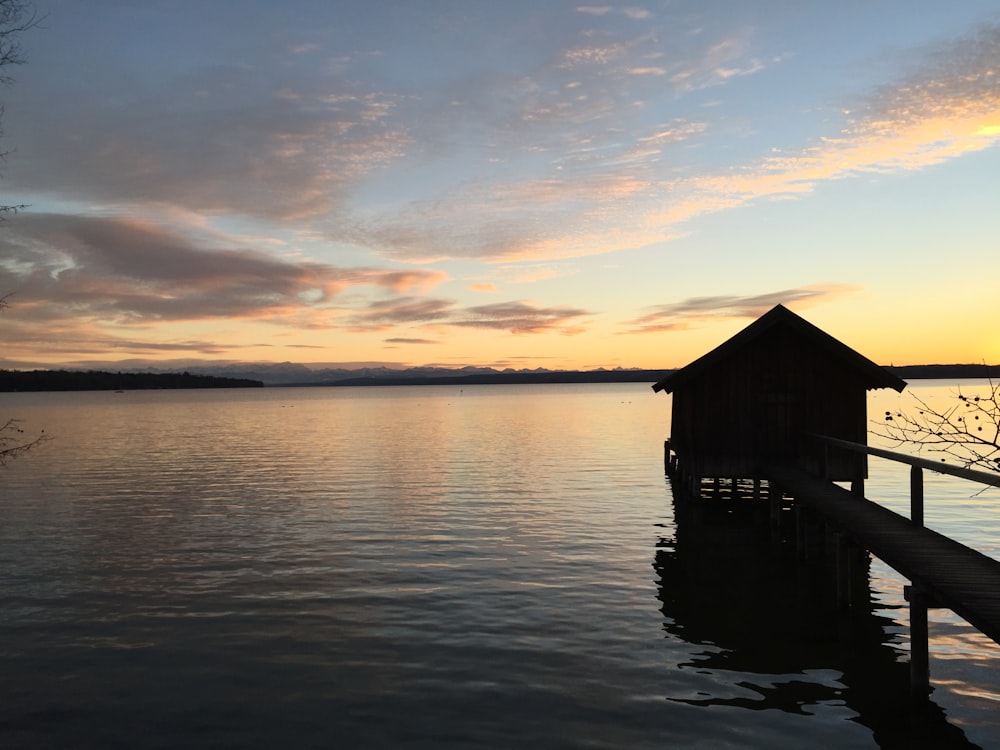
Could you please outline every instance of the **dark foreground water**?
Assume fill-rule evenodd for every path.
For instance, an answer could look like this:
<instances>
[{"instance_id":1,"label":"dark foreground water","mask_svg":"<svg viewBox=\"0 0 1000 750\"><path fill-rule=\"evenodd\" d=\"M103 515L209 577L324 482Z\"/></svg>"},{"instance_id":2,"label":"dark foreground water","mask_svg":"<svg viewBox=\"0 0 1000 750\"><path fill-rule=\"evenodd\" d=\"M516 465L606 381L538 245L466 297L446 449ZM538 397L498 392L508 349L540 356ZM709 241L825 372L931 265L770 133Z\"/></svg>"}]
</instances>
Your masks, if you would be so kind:
<instances>
[{"instance_id":1,"label":"dark foreground water","mask_svg":"<svg viewBox=\"0 0 1000 750\"><path fill-rule=\"evenodd\" d=\"M719 512L698 523L674 513L672 491L662 474L662 442L668 431L669 400L637 385L33 394L0 394L0 412L55 438L0 471L0 748L336 747L847 748L999 745L1000 649L945 612L932 622L932 709L916 716L905 707L907 642L900 579L875 561L872 606L838 615L815 574L797 572L746 533L754 514ZM1000 524L996 495L970 499L969 488L929 486L950 503L927 516L995 555ZM906 471L880 480L871 485L902 506Z\"/></svg>"}]
</instances>

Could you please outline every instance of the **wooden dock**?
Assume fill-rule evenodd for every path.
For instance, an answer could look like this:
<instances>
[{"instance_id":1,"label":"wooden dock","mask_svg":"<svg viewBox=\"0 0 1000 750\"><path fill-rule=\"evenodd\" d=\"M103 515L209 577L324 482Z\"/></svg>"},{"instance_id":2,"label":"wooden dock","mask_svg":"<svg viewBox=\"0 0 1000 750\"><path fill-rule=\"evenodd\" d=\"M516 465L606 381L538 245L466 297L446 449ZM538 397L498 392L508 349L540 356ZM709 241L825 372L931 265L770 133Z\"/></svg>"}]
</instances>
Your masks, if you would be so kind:
<instances>
[{"instance_id":1,"label":"wooden dock","mask_svg":"<svg viewBox=\"0 0 1000 750\"><path fill-rule=\"evenodd\" d=\"M747 479L705 479L689 473L668 440L665 444L665 469L692 501L705 502L725 498L768 502L772 540L792 542L799 560L820 559L833 569L837 602L846 609L865 598L858 577L871 553L911 581L903 592L909 604L910 656L910 694L913 701L924 702L930 690L928 608L949 608L995 642L1000 644L1000 562L924 526L923 472L927 470L947 474L989 486L1000 487L1000 476L811 433L802 439L818 440L831 450L843 450L876 456L909 465L911 498L909 519L864 497L864 477L853 478L849 489L786 461L761 464L755 476ZM790 537L784 530L792 510L796 528ZM827 459L825 455L818 464L821 474Z\"/></svg>"},{"instance_id":2,"label":"wooden dock","mask_svg":"<svg viewBox=\"0 0 1000 750\"><path fill-rule=\"evenodd\" d=\"M1000 644L1000 562L837 485L817 478L801 470L786 466L775 466L767 469L768 479L794 497L796 501L835 527L856 545L871 552L920 588L930 606L941 606L950 609L994 641Z\"/></svg>"}]
</instances>

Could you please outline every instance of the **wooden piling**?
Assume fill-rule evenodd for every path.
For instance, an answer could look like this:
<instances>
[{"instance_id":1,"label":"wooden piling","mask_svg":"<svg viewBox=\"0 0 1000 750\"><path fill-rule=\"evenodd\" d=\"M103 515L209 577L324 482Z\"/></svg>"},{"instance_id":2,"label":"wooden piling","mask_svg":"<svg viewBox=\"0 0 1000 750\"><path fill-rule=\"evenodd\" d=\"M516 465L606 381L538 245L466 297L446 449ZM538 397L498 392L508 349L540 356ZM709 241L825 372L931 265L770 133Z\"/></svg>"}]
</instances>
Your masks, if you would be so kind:
<instances>
[{"instance_id":1,"label":"wooden piling","mask_svg":"<svg viewBox=\"0 0 1000 750\"><path fill-rule=\"evenodd\" d=\"M795 551L796 559L803 562L809 560L809 545L810 543L808 526L809 522L807 515L808 511L800 504L796 503L794 510L795 524Z\"/></svg>"},{"instance_id":2,"label":"wooden piling","mask_svg":"<svg viewBox=\"0 0 1000 750\"><path fill-rule=\"evenodd\" d=\"M928 605L927 597L919 585L912 584L904 588L904 595L909 603L910 635L910 700L917 703L926 701L930 692Z\"/></svg>"},{"instance_id":3,"label":"wooden piling","mask_svg":"<svg viewBox=\"0 0 1000 750\"><path fill-rule=\"evenodd\" d=\"M834 555L836 600L838 607L842 610L848 609L850 604L850 558L848 542L845 536L837 531L833 535L835 555Z\"/></svg>"}]
</instances>

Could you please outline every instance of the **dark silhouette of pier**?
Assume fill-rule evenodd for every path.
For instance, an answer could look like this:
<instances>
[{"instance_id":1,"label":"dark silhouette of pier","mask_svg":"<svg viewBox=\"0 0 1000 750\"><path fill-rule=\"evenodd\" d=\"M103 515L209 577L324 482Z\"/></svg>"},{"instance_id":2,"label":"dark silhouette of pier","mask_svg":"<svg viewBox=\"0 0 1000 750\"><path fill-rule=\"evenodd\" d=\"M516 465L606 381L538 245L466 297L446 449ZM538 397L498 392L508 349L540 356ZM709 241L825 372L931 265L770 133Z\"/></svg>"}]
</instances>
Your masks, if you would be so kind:
<instances>
[{"instance_id":1,"label":"dark silhouette of pier","mask_svg":"<svg viewBox=\"0 0 1000 750\"><path fill-rule=\"evenodd\" d=\"M893 621L871 594L867 555L856 557L850 570L851 606L846 609L830 589L836 555L812 556L807 564L795 564L799 549L786 542L775 544L766 499L752 503L746 485L736 494L726 485L718 495L712 482L701 496L693 498L677 477L670 478L675 520L670 534L659 541L654 562L666 631L694 647L687 667L743 673L743 696L729 692L672 699L692 705L737 707L753 710L773 709L793 713L811 713L821 704L842 701L856 715L853 720L869 728L881 748L978 748L932 701L912 702L907 691L909 667L900 657ZM794 525L786 523L789 538L794 535Z\"/></svg>"},{"instance_id":2,"label":"dark silhouette of pier","mask_svg":"<svg viewBox=\"0 0 1000 750\"><path fill-rule=\"evenodd\" d=\"M673 394L670 438L665 444L665 469L694 505L743 498L767 502L771 539L790 543L800 563L822 558L834 572L831 587L841 608L849 608L867 595L867 581L859 583L858 570L866 571L872 553L911 581L904 592L910 608L910 691L913 701L924 702L929 691L927 607L948 607L993 640L1000 644L1000 562L923 526L923 470L928 469L988 485L1000 486L1000 475L955 467L867 446L867 391L883 387L901 391L907 383L780 305L713 350L655 384L652 389ZM864 497L869 454L910 466L911 512L909 519Z\"/></svg>"},{"instance_id":3,"label":"dark silhouette of pier","mask_svg":"<svg viewBox=\"0 0 1000 750\"><path fill-rule=\"evenodd\" d=\"M994 641L1000 644L1000 562L854 493L789 466L769 468L772 481L794 496L797 502L848 537L851 543L871 552L912 582L932 606L945 607L952 610Z\"/></svg>"},{"instance_id":4,"label":"dark silhouette of pier","mask_svg":"<svg viewBox=\"0 0 1000 750\"><path fill-rule=\"evenodd\" d=\"M850 568L860 553L873 554L912 582L904 591L910 607L911 655L911 695L916 701L925 698L929 689L927 608L949 608L996 643L1000 644L1000 562L974 549L924 526L923 470L932 470L989 486L1000 486L1000 476L816 435L803 437L821 442L828 448L878 456L910 466L911 501L909 519L864 497L863 482L854 483L851 491L789 464L772 464L765 469L771 488L772 518L781 512L787 492L795 509L795 544L800 547L799 558L808 557L812 546L819 544L837 549L837 582L850 580ZM811 537L817 523L825 530L818 541ZM838 583L838 596L844 601L843 585Z\"/></svg>"},{"instance_id":5,"label":"dark silhouette of pier","mask_svg":"<svg viewBox=\"0 0 1000 750\"><path fill-rule=\"evenodd\" d=\"M1000 476L938 464L928 460L841 441L827 439L841 449L876 454L911 466L911 518L901 515L863 496L863 483L846 488L790 464L772 464L763 469L764 478L752 482L722 481L699 481L695 493L691 493L691 478L685 477L681 465L667 443L667 470L695 505L757 500L769 522L771 542L785 545L800 564L823 560L833 572L829 588L841 608L850 608L866 595L867 577L857 575L866 571L871 553L911 581L904 592L910 607L910 690L913 700L925 699L929 691L927 608L949 608L993 641L1000 644L1000 562L923 525L922 469L928 468L992 486L1000 486Z\"/></svg>"}]
</instances>

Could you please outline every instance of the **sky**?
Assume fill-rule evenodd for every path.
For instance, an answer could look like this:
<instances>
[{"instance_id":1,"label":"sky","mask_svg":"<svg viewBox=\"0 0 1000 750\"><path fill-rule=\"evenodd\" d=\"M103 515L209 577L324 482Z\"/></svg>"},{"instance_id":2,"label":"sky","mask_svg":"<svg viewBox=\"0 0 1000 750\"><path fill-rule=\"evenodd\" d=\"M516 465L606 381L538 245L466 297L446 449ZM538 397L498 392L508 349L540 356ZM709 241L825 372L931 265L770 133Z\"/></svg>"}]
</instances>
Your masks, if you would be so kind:
<instances>
[{"instance_id":1,"label":"sky","mask_svg":"<svg viewBox=\"0 0 1000 750\"><path fill-rule=\"evenodd\" d=\"M711 349L780 302L879 364L1000 362L1000 5L996 0L688 1L592 4L551 0L363 0L38 0L39 25L21 36L22 65L5 67L0 204L27 206L0 224L1 367L190 366L200 362L292 362L318 366L409 366L580 369L681 367Z\"/></svg>"}]
</instances>

